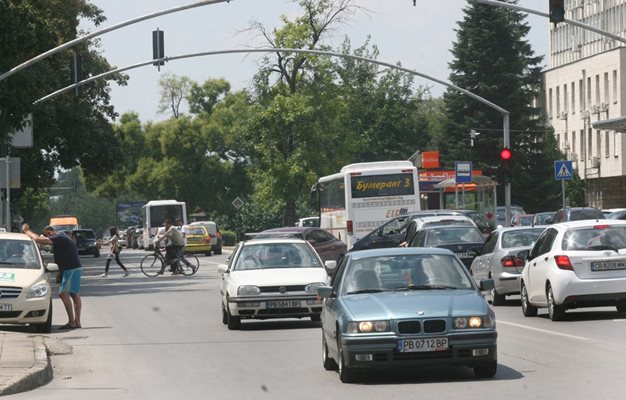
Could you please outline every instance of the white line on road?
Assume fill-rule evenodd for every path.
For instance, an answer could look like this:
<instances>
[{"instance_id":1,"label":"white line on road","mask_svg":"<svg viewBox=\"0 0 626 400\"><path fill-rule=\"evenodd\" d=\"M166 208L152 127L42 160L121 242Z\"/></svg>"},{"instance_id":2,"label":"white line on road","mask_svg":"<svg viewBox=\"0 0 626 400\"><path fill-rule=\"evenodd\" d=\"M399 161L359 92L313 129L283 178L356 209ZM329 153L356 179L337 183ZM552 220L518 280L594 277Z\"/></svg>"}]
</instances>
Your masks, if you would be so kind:
<instances>
[{"instance_id":1,"label":"white line on road","mask_svg":"<svg viewBox=\"0 0 626 400\"><path fill-rule=\"evenodd\" d=\"M592 339L583 337L546 330L532 327L528 326L500 320L497 320L497 324L501 324L508 325L520 328L539 332L554 335L560 336L583 341L588 341Z\"/></svg>"}]
</instances>

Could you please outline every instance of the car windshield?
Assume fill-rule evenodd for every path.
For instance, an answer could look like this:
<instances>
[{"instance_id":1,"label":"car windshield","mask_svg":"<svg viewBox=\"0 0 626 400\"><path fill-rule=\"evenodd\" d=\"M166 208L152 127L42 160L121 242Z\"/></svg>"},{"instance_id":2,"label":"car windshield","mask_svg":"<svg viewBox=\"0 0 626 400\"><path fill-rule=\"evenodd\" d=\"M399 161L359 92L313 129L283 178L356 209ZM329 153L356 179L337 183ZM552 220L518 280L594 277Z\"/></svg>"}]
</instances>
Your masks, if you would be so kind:
<instances>
[{"instance_id":1,"label":"car windshield","mask_svg":"<svg viewBox=\"0 0 626 400\"><path fill-rule=\"evenodd\" d=\"M311 268L322 267L321 263L313 250L305 243L260 243L258 244L248 244L244 246L238 256L234 266L234 270L251 270L281 268Z\"/></svg>"},{"instance_id":2,"label":"car windshield","mask_svg":"<svg viewBox=\"0 0 626 400\"><path fill-rule=\"evenodd\" d=\"M413 255L378 256L354 260L346 267L341 290L342 294L353 294L392 291L427 290L470 289L474 288L464 266L453 255L439 254L421 254Z\"/></svg>"},{"instance_id":3,"label":"car windshield","mask_svg":"<svg viewBox=\"0 0 626 400\"><path fill-rule=\"evenodd\" d=\"M536 214L534 218L535 224L540 225L548 224L551 223L554 217L554 213L547 213L545 214Z\"/></svg>"},{"instance_id":4,"label":"car windshield","mask_svg":"<svg viewBox=\"0 0 626 400\"><path fill-rule=\"evenodd\" d=\"M188 235L195 235L204 236L205 234L205 232L203 228L201 227L188 227L185 229L185 233Z\"/></svg>"},{"instance_id":5,"label":"car windshield","mask_svg":"<svg viewBox=\"0 0 626 400\"><path fill-rule=\"evenodd\" d=\"M585 251L594 250L617 250L626 248L626 226L618 226L598 225L581 228L568 230L565 234L561 245L563 250Z\"/></svg>"},{"instance_id":6,"label":"car windshield","mask_svg":"<svg viewBox=\"0 0 626 400\"><path fill-rule=\"evenodd\" d=\"M33 242L21 240L0 240L0 269L13 268L36 269L40 269L37 259L37 251Z\"/></svg>"},{"instance_id":7,"label":"car windshield","mask_svg":"<svg viewBox=\"0 0 626 400\"><path fill-rule=\"evenodd\" d=\"M525 229L523 230L516 230L503 232L502 235L501 248L525 247L531 247L543 231L542 229Z\"/></svg>"},{"instance_id":8,"label":"car windshield","mask_svg":"<svg viewBox=\"0 0 626 400\"><path fill-rule=\"evenodd\" d=\"M86 240L91 239L95 240L95 233L92 231L82 231L76 230L72 232L72 235L77 239L82 240Z\"/></svg>"},{"instance_id":9,"label":"car windshield","mask_svg":"<svg viewBox=\"0 0 626 400\"><path fill-rule=\"evenodd\" d=\"M590 210L572 210L570 214L570 221L574 221L592 219L599 219L603 218L603 215L599 211L592 209L588 209Z\"/></svg>"},{"instance_id":10,"label":"car windshield","mask_svg":"<svg viewBox=\"0 0 626 400\"><path fill-rule=\"evenodd\" d=\"M434 228L428 230L424 244L426 246L434 246L442 244L457 243L468 243L483 242L483 237L477 229L473 227L460 226L458 227Z\"/></svg>"}]
</instances>

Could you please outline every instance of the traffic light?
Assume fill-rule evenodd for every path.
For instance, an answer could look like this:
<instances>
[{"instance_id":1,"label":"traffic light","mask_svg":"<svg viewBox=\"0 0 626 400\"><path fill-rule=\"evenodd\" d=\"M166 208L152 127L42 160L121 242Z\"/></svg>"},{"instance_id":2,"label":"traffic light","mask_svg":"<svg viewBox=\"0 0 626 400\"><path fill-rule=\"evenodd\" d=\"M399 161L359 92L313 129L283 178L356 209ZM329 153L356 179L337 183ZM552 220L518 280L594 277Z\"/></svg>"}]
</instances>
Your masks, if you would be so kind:
<instances>
[{"instance_id":1,"label":"traffic light","mask_svg":"<svg viewBox=\"0 0 626 400\"><path fill-rule=\"evenodd\" d=\"M164 32L158 29L152 32L153 46L153 60L157 60L165 57L164 48ZM158 61L152 64L158 68L160 72L160 66L164 65L164 61Z\"/></svg>"},{"instance_id":2,"label":"traffic light","mask_svg":"<svg viewBox=\"0 0 626 400\"><path fill-rule=\"evenodd\" d=\"M512 151L508 148L503 148L500 152L500 165L499 169L500 171L500 178L501 182L507 184L511 182L512 168Z\"/></svg>"},{"instance_id":3,"label":"traffic light","mask_svg":"<svg viewBox=\"0 0 626 400\"><path fill-rule=\"evenodd\" d=\"M565 17L564 0L549 0L549 16L550 22L554 23L555 25L559 22L564 22Z\"/></svg>"}]
</instances>

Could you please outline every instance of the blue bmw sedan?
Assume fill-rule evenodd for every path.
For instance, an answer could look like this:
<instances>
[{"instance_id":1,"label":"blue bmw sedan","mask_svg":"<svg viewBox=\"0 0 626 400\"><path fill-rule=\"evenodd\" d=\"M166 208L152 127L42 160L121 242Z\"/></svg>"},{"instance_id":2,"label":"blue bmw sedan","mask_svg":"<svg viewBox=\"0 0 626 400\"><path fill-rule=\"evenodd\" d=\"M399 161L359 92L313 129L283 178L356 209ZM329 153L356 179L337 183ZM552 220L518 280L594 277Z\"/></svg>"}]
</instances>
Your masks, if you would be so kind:
<instances>
[{"instance_id":1,"label":"blue bmw sedan","mask_svg":"<svg viewBox=\"0 0 626 400\"><path fill-rule=\"evenodd\" d=\"M493 288L494 280L483 280L477 285L457 256L449 250L436 248L386 248L349 253L336 269L330 286L318 287L318 295L324 299L322 311L322 349L323 365L326 370L338 370L341 381L346 383L358 381L365 369L386 369L392 367L417 367L462 365L473 368L476 377L491 378L497 373L497 338L495 315L480 292Z\"/></svg>"}]
</instances>

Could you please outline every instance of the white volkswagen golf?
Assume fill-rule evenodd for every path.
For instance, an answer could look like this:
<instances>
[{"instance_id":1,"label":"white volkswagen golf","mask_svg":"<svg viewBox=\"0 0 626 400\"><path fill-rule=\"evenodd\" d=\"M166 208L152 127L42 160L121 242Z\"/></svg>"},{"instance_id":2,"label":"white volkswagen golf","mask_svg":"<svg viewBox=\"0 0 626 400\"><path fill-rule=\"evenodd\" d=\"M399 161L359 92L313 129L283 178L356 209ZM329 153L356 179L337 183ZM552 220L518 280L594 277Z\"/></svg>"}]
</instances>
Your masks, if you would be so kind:
<instances>
[{"instance_id":1,"label":"white volkswagen golf","mask_svg":"<svg viewBox=\"0 0 626 400\"><path fill-rule=\"evenodd\" d=\"M222 275L221 289L223 322L230 329L240 329L242 319L296 318L309 317L314 321L319 321L322 307L322 303L317 294L317 288L328 283L329 277L319 256L308 242L300 239L255 239L239 243L230 258L228 265L223 264L218 266L218 270ZM334 267L335 261L327 261L327 263Z\"/></svg>"},{"instance_id":2,"label":"white volkswagen golf","mask_svg":"<svg viewBox=\"0 0 626 400\"><path fill-rule=\"evenodd\" d=\"M583 307L615 306L619 312L626 312L626 221L614 220L585 220L550 225L541 235L526 257L526 262L522 274L520 285L522 311L525 316L536 316L538 307L547 307L551 321L563 320L566 310Z\"/></svg>"},{"instance_id":3,"label":"white volkswagen golf","mask_svg":"<svg viewBox=\"0 0 626 400\"><path fill-rule=\"evenodd\" d=\"M57 265L50 263L45 266L36 243L25 234L17 233L0 233L0 323L7 324L29 324L35 332L46 333L51 332L52 314L51 287L46 273L58 271Z\"/></svg>"}]
</instances>

